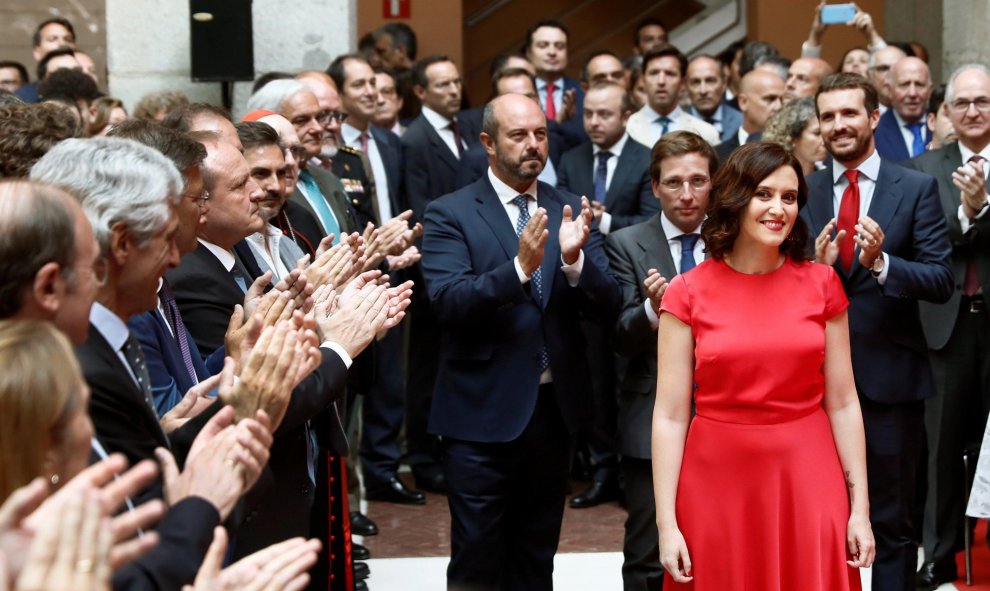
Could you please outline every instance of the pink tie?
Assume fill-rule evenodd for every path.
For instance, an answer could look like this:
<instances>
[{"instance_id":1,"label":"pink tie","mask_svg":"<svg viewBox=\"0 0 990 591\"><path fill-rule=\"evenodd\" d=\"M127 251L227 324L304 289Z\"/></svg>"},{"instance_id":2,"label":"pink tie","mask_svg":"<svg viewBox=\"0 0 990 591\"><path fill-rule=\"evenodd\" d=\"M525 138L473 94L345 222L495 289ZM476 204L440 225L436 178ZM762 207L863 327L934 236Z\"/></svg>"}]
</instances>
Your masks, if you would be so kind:
<instances>
[{"instance_id":1,"label":"pink tie","mask_svg":"<svg viewBox=\"0 0 990 591\"><path fill-rule=\"evenodd\" d=\"M361 146L362 151L366 153L368 152L368 141L369 143L368 133L365 131L360 134L359 139Z\"/></svg>"}]
</instances>

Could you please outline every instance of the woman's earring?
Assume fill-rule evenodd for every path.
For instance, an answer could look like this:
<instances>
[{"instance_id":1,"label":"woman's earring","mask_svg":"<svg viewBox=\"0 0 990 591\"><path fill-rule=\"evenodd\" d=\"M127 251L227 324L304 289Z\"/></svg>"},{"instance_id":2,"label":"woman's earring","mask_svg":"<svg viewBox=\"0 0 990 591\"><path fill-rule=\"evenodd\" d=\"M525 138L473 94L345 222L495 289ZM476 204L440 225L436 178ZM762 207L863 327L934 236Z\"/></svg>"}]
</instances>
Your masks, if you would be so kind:
<instances>
[{"instance_id":1,"label":"woman's earring","mask_svg":"<svg viewBox=\"0 0 990 591\"><path fill-rule=\"evenodd\" d=\"M60 482L60 478L58 474L52 474L49 480L52 485L56 485Z\"/></svg>"}]
</instances>

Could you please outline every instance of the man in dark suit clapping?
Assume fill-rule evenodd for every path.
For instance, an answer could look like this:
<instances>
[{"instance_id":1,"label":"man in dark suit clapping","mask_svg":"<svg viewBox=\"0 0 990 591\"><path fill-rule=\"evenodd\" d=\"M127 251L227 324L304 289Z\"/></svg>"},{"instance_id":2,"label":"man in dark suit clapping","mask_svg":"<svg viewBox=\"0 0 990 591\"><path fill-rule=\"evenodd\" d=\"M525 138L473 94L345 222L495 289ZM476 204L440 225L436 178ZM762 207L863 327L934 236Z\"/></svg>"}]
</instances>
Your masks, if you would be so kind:
<instances>
[{"instance_id":1,"label":"man in dark suit clapping","mask_svg":"<svg viewBox=\"0 0 990 591\"><path fill-rule=\"evenodd\" d=\"M489 156L490 169L480 181L432 202L426 210L422 265L430 298L442 327L439 369L430 420L430 430L442 437L441 448L452 519L452 557L447 573L449 589L551 589L553 560L559 538L568 470L570 435L588 422L590 392L577 311L585 306L607 316L614 313L619 301L618 287L608 272L600 236L591 226L592 216L589 201L572 198L536 180L547 159L547 124L538 104L526 96L504 95L486 106L482 139Z\"/></svg>"}]
</instances>

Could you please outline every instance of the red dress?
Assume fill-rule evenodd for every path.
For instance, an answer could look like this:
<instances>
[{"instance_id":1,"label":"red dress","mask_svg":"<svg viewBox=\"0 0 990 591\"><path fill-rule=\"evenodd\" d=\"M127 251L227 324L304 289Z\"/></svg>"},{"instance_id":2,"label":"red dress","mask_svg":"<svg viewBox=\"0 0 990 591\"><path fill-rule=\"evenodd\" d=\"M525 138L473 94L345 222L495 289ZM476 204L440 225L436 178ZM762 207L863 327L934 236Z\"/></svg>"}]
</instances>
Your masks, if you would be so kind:
<instances>
[{"instance_id":1,"label":"red dress","mask_svg":"<svg viewBox=\"0 0 990 591\"><path fill-rule=\"evenodd\" d=\"M676 515L691 558L693 583L677 585L666 574L664 590L839 591L860 588L859 570L847 566L846 534L850 504L828 418L823 409L825 321L841 312L849 305L832 267L788 260L774 272L761 275L739 274L722 261L708 260L690 272L674 278L664 295L661 308L691 326L694 339L696 414L689 428L677 491Z\"/></svg>"}]
</instances>

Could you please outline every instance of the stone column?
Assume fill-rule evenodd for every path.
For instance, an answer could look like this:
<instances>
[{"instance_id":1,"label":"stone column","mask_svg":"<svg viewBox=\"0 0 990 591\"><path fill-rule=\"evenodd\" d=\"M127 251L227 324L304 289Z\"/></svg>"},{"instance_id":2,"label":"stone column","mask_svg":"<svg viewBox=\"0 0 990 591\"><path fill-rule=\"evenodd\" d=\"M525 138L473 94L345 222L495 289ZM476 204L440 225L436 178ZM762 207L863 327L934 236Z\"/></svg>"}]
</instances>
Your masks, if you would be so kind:
<instances>
[{"instance_id":1,"label":"stone column","mask_svg":"<svg viewBox=\"0 0 990 591\"><path fill-rule=\"evenodd\" d=\"M221 83L193 83L190 77L190 17L188 1L168 2L168 12L163 10L164 4L157 0L106 0L107 56L110 94L123 100L130 110L145 93L162 90L178 90L187 94L191 100L221 104ZM356 0L310 0L306 2L292 2L284 0L252 0L255 72L259 74L275 70L294 72L306 69L325 69L334 56L350 51L356 46L357 26ZM242 115L251 89L251 82L237 82L234 89L233 108L235 117Z\"/></svg>"},{"instance_id":2,"label":"stone column","mask_svg":"<svg viewBox=\"0 0 990 591\"><path fill-rule=\"evenodd\" d=\"M948 23L959 11L959 7L965 4L983 4L983 26L986 27L985 16L987 5L986 0L898 0L894 2L886 2L884 8L884 26L881 32L887 42L904 42L917 41L924 45L928 51L933 83L937 85L947 77L952 68L944 59L950 50L949 45L954 41L947 35L943 35L943 31L948 31ZM963 39L956 39L956 43L976 43ZM943 16L946 20L943 28Z\"/></svg>"},{"instance_id":3,"label":"stone column","mask_svg":"<svg viewBox=\"0 0 990 591\"><path fill-rule=\"evenodd\" d=\"M941 41L942 75L938 80L945 81L955 68L968 63L979 63L990 67L990 46L986 43L990 36L990 3L986 0L947 0L942 3L942 20Z\"/></svg>"}]
</instances>

